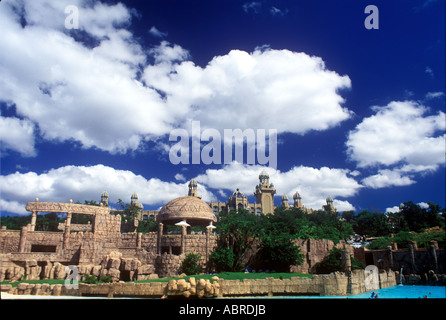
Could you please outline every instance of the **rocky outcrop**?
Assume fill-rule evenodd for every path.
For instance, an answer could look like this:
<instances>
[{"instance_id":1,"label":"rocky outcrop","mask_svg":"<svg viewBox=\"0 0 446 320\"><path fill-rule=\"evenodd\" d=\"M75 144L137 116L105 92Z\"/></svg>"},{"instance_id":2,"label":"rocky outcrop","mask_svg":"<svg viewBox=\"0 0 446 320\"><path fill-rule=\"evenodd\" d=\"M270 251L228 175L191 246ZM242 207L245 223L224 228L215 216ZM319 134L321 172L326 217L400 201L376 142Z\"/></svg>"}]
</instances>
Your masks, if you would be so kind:
<instances>
[{"instance_id":1,"label":"rocky outcrop","mask_svg":"<svg viewBox=\"0 0 446 320\"><path fill-rule=\"evenodd\" d=\"M205 297L207 298L221 296L220 287L218 281L218 277L212 277L213 283L208 279L200 279L197 281L193 276L187 281L184 279L174 280L170 280L165 288L164 294L161 298L166 298L170 296L182 296L186 298L194 297L201 298Z\"/></svg>"}]
</instances>

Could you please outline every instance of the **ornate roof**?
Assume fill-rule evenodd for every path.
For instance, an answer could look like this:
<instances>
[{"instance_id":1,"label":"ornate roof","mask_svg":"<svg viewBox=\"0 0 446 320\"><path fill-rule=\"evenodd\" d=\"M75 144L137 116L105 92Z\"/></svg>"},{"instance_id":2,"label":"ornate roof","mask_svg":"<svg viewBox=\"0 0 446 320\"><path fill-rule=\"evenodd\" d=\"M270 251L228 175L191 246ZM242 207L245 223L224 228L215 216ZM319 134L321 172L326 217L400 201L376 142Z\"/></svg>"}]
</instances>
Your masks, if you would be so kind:
<instances>
[{"instance_id":1,"label":"ornate roof","mask_svg":"<svg viewBox=\"0 0 446 320\"><path fill-rule=\"evenodd\" d=\"M185 196L183 197L175 198L162 207L157 217L158 221L167 224L175 224L185 219L190 225L208 225L211 221L216 222L217 220L215 215L209 205L199 198L191 196Z\"/></svg>"}]
</instances>

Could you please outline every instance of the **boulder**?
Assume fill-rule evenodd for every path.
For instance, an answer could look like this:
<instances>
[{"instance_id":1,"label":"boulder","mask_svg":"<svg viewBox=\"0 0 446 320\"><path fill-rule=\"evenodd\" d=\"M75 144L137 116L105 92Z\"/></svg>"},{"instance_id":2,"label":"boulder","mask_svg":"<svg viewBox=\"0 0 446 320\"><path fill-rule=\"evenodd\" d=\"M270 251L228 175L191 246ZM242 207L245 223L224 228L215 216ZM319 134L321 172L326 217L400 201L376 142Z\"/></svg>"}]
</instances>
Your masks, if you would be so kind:
<instances>
[{"instance_id":1,"label":"boulder","mask_svg":"<svg viewBox=\"0 0 446 320\"><path fill-rule=\"evenodd\" d=\"M187 284L185 280L183 279L179 279L177 282L177 287L178 291L183 291L187 290Z\"/></svg>"}]
</instances>

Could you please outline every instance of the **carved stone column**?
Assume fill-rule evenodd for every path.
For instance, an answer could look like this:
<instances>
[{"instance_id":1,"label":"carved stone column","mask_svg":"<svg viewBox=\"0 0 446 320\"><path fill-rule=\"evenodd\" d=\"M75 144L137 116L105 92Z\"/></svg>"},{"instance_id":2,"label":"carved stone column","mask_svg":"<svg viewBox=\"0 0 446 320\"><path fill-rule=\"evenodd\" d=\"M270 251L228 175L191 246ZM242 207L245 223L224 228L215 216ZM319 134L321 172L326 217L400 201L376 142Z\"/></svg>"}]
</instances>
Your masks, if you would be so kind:
<instances>
[{"instance_id":1,"label":"carved stone column","mask_svg":"<svg viewBox=\"0 0 446 320\"><path fill-rule=\"evenodd\" d=\"M430 253L431 253L434 264L434 270L438 275L438 263L436 250L438 249L438 242L433 240L430 243Z\"/></svg>"},{"instance_id":2,"label":"carved stone column","mask_svg":"<svg viewBox=\"0 0 446 320\"><path fill-rule=\"evenodd\" d=\"M392 246L388 246L387 248L387 252L389 265L389 269L392 270L393 270L393 253Z\"/></svg>"},{"instance_id":3,"label":"carved stone column","mask_svg":"<svg viewBox=\"0 0 446 320\"><path fill-rule=\"evenodd\" d=\"M206 252L205 257L206 264L208 262L209 250L209 242L210 238L211 228L207 227L206 230L206 241L205 248Z\"/></svg>"},{"instance_id":4,"label":"carved stone column","mask_svg":"<svg viewBox=\"0 0 446 320\"><path fill-rule=\"evenodd\" d=\"M137 248L139 248L139 250L142 246L142 233L138 232L137 235Z\"/></svg>"},{"instance_id":5,"label":"carved stone column","mask_svg":"<svg viewBox=\"0 0 446 320\"><path fill-rule=\"evenodd\" d=\"M161 241L163 233L163 223L159 223L158 233L157 246L157 254L161 254Z\"/></svg>"},{"instance_id":6,"label":"carved stone column","mask_svg":"<svg viewBox=\"0 0 446 320\"><path fill-rule=\"evenodd\" d=\"M66 249L68 248L69 244L69 240L71 228L71 223L72 213L70 212L68 212L65 224L64 237L63 248Z\"/></svg>"},{"instance_id":7,"label":"carved stone column","mask_svg":"<svg viewBox=\"0 0 446 320\"><path fill-rule=\"evenodd\" d=\"M345 250L342 250L342 257L341 255L342 261L342 265L345 272L350 272L351 270L351 263L350 254L348 250L347 249L343 249Z\"/></svg>"},{"instance_id":8,"label":"carved stone column","mask_svg":"<svg viewBox=\"0 0 446 320\"><path fill-rule=\"evenodd\" d=\"M37 216L37 211L33 211L31 217L31 222L30 231L35 231L36 222Z\"/></svg>"},{"instance_id":9,"label":"carved stone column","mask_svg":"<svg viewBox=\"0 0 446 320\"><path fill-rule=\"evenodd\" d=\"M20 252L25 252L25 248L27 235L28 230L30 227L28 224L27 226L23 226L20 233L19 251Z\"/></svg>"},{"instance_id":10,"label":"carved stone column","mask_svg":"<svg viewBox=\"0 0 446 320\"><path fill-rule=\"evenodd\" d=\"M182 227L181 225L181 254L184 254L186 251L186 242L187 228L188 227L183 225Z\"/></svg>"}]
</instances>

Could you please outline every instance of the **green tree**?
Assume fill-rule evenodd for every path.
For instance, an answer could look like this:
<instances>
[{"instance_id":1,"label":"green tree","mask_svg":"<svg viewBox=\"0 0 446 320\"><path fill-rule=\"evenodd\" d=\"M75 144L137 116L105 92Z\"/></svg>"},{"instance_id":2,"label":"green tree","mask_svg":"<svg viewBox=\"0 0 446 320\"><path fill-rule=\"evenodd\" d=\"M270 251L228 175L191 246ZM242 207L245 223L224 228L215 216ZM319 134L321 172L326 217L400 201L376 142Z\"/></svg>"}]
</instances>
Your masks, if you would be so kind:
<instances>
[{"instance_id":1,"label":"green tree","mask_svg":"<svg viewBox=\"0 0 446 320\"><path fill-rule=\"evenodd\" d=\"M342 250L338 248L333 248L325 258L320 262L315 265L316 273L321 274L327 274L338 271L343 272L342 265L342 259L341 261ZM365 265L352 256L350 256L352 270L360 269L364 269Z\"/></svg>"},{"instance_id":2,"label":"green tree","mask_svg":"<svg viewBox=\"0 0 446 320\"><path fill-rule=\"evenodd\" d=\"M192 253L188 253L182 262L180 268L180 272L184 273L187 275L189 275L201 273L203 267L199 264L201 257L200 255Z\"/></svg>"},{"instance_id":3,"label":"green tree","mask_svg":"<svg viewBox=\"0 0 446 320\"><path fill-rule=\"evenodd\" d=\"M124 223L126 219L128 222L132 222L137 218L140 208L134 203L124 203L122 199L118 199L118 203L120 206L121 211L116 212L122 216L122 220Z\"/></svg>"},{"instance_id":4,"label":"green tree","mask_svg":"<svg viewBox=\"0 0 446 320\"><path fill-rule=\"evenodd\" d=\"M356 222L355 232L362 235L377 236L385 236L389 235L391 231L390 224L388 223L386 215L379 213L374 213L364 210L357 215Z\"/></svg>"},{"instance_id":5,"label":"green tree","mask_svg":"<svg viewBox=\"0 0 446 320\"><path fill-rule=\"evenodd\" d=\"M64 221L60 218L59 217L57 213L48 213L43 215L42 214L38 215L37 215L35 231L47 231L56 232L61 230L58 230L58 224Z\"/></svg>"},{"instance_id":6,"label":"green tree","mask_svg":"<svg viewBox=\"0 0 446 320\"><path fill-rule=\"evenodd\" d=\"M152 219L147 219L149 220L138 221L138 223L137 232L144 233L152 232L156 232L158 229L159 225L156 221Z\"/></svg>"},{"instance_id":7,"label":"green tree","mask_svg":"<svg viewBox=\"0 0 446 320\"><path fill-rule=\"evenodd\" d=\"M230 248L221 247L217 247L212 251L210 255L210 259L211 269L215 270L217 272L223 272L232 271L233 269L234 264L235 260L235 256L233 252Z\"/></svg>"},{"instance_id":8,"label":"green tree","mask_svg":"<svg viewBox=\"0 0 446 320\"><path fill-rule=\"evenodd\" d=\"M247 252L252 249L252 244L257 236L258 237L261 227L260 222L261 218L248 212L247 210L241 209L236 211L232 210L227 214L223 213L219 215L219 221L217 225L217 232L219 235L219 246L232 250L234 257L233 264L231 267L231 271L239 271L243 269L242 262Z\"/></svg>"},{"instance_id":9,"label":"green tree","mask_svg":"<svg viewBox=\"0 0 446 320\"><path fill-rule=\"evenodd\" d=\"M294 244L290 235L285 233L282 234L266 236L262 237L260 248L258 253L265 268L273 269L282 272L289 272L290 265L301 265L303 262L303 255L301 254L300 247Z\"/></svg>"}]
</instances>

